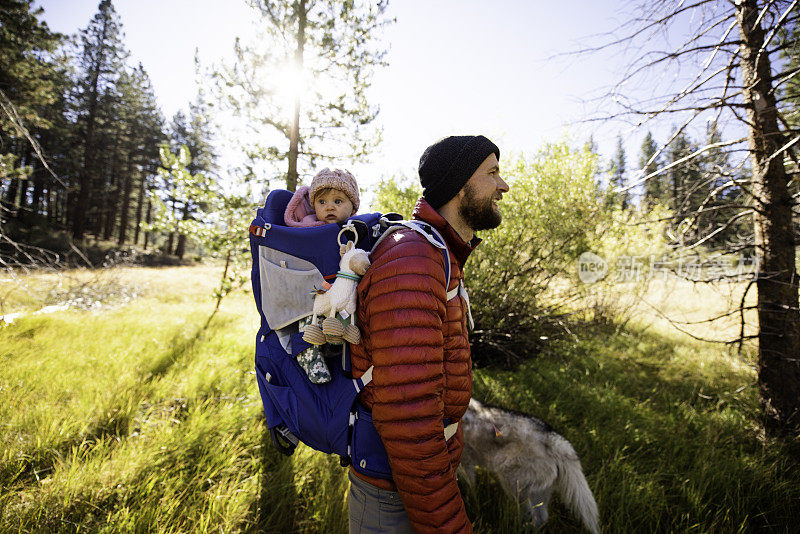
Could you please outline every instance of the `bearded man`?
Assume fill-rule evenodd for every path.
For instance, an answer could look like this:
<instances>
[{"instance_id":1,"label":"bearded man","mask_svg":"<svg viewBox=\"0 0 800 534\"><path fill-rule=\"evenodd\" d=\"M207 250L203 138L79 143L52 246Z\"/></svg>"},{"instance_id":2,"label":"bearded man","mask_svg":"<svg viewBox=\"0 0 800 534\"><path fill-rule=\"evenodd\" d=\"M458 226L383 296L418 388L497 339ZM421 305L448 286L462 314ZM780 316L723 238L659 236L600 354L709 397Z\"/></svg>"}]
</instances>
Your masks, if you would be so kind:
<instances>
[{"instance_id":1,"label":"bearded man","mask_svg":"<svg viewBox=\"0 0 800 534\"><path fill-rule=\"evenodd\" d=\"M421 234L411 229L397 231L381 242L372 253L372 265L358 285L359 304L357 321L362 333L362 343L351 346L354 377L360 377L372 366L372 380L360 394L360 402L369 414L384 445L392 479L374 477L366 463L351 466L349 501L350 533L447 532L473 532L455 477L463 449L463 433L459 423L471 398L472 374L468 333L469 304L463 284L463 265L480 240L474 232L498 227L502 218L496 203L509 188L500 176L498 147L484 136L450 136L428 147L420 158L419 175L423 191L412 216L431 225L444 239L450 259L449 280L444 254Z\"/></svg>"}]
</instances>

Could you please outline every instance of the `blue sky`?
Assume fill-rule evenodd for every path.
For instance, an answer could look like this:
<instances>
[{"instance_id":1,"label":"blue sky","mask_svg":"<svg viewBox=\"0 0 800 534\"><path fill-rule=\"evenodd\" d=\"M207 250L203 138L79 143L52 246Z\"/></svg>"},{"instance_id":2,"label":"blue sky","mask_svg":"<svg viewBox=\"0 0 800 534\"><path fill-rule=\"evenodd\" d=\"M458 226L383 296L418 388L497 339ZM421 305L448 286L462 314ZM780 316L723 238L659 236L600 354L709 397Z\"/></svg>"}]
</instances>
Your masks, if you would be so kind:
<instances>
[{"instance_id":1,"label":"blue sky","mask_svg":"<svg viewBox=\"0 0 800 534\"><path fill-rule=\"evenodd\" d=\"M521 0L432 0L428 1L396 0L390 3L390 12L398 21L386 31L385 38L390 47L389 67L377 73L371 93L372 101L380 105L379 120L384 129L384 142L370 163L353 167L362 186L368 186L381 177L396 174L414 176L419 155L427 145L446 134L483 133L497 142L504 155L534 152L542 143L559 139L567 131L576 142L583 142L592 133L602 153L609 157L615 149L617 132L623 135L628 151L629 170L634 166L644 131L629 131L624 124L589 125L576 123L597 111L596 104L586 105L585 100L601 95L621 74L624 65L618 50L588 56L547 58L597 41L589 36L614 29L626 16L623 1L574 0L569 3ZM230 56L234 37L252 38L254 16L245 1L171 0L115 0L114 5L121 18L132 63L141 61L150 75L162 110L168 119L178 108L185 108L196 92L193 56L196 47L204 64ZM70 34L86 26L97 9L97 0L39 0L52 29Z\"/></svg>"}]
</instances>

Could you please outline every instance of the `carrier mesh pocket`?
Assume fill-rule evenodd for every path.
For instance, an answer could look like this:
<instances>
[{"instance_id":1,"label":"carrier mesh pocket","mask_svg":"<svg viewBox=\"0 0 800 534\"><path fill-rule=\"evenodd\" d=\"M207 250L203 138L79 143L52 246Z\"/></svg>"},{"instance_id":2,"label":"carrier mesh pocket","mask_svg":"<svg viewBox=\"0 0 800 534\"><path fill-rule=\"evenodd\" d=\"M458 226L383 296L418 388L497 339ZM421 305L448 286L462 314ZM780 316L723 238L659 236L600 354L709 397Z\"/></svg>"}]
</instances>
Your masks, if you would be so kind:
<instances>
[{"instance_id":1,"label":"carrier mesh pocket","mask_svg":"<svg viewBox=\"0 0 800 534\"><path fill-rule=\"evenodd\" d=\"M264 246L259 246L259 262L262 310L270 328L275 331L312 314L313 306L312 290L323 285L324 280L320 272L312 263L281 251Z\"/></svg>"}]
</instances>

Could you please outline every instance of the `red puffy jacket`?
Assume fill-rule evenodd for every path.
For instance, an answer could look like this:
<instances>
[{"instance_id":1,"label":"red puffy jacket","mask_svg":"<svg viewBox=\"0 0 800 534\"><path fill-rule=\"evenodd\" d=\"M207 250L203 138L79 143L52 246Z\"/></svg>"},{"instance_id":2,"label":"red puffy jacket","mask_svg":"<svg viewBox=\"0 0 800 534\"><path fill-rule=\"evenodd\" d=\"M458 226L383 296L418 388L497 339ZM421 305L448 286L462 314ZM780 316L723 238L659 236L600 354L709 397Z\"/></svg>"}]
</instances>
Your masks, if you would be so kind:
<instances>
[{"instance_id":1,"label":"red puffy jacket","mask_svg":"<svg viewBox=\"0 0 800 534\"><path fill-rule=\"evenodd\" d=\"M450 279L445 286L445 264L442 252L413 230L400 230L386 238L372 253L372 265L358 285L358 321L362 334L361 344L351 346L354 376L359 377L373 364L372 382L359 394L361 403L371 411L374 424L387 451L394 484L399 492L412 525L417 532L473 532L456 481L455 473L461 459L463 440L461 425L450 441L445 441L443 419L448 419L448 424L460 420L467 408L471 396L472 376L465 301L460 295L447 302L446 293L456 287L463 277L462 266L480 239L466 244L448 223L423 199L419 199L413 217L428 222L440 232L447 242L451 260ZM378 487L395 489L390 482L365 476L353 471L355 475Z\"/></svg>"}]
</instances>

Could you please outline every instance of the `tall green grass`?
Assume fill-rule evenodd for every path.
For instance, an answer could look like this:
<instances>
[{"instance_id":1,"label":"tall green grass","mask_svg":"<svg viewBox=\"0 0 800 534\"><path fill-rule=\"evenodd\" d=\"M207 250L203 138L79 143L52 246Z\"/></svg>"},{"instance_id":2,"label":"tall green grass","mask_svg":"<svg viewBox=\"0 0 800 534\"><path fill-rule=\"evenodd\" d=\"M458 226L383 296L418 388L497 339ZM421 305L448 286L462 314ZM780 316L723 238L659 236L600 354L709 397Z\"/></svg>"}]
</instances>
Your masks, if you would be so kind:
<instances>
[{"instance_id":1,"label":"tall green grass","mask_svg":"<svg viewBox=\"0 0 800 534\"><path fill-rule=\"evenodd\" d=\"M793 532L800 514L800 463L793 459L791 445L766 439L761 431L756 388L752 371L724 349L632 327L625 331L587 327L572 339L550 346L552 352L522 366L519 370L479 372L473 393L487 401L538 416L551 424L571 441L579 455L600 508L604 529L609 532ZM547 528L555 532L574 528L559 512Z\"/></svg>"},{"instance_id":2,"label":"tall green grass","mask_svg":"<svg viewBox=\"0 0 800 534\"><path fill-rule=\"evenodd\" d=\"M335 459L301 447L290 459L276 453L267 439L252 364L252 341L258 322L250 293L229 295L215 319L204 329L213 305L209 297L216 271L207 267L152 269L119 269L112 273L118 283L138 287L139 298L124 306L23 317L0 330L0 532L346 532L346 474ZM575 337L550 344L548 351L515 370L476 369L475 394L481 399L543 418L574 443L598 502L605 532L791 532L800 513L799 467L785 444L767 440L761 433L753 372L748 366L718 348L694 342L665 330L634 324L623 331L588 327L574 331ZM479 476L475 489L464 488L465 502L478 532L521 532L533 530L491 477ZM556 501L544 532L580 531L578 525Z\"/></svg>"}]
</instances>

